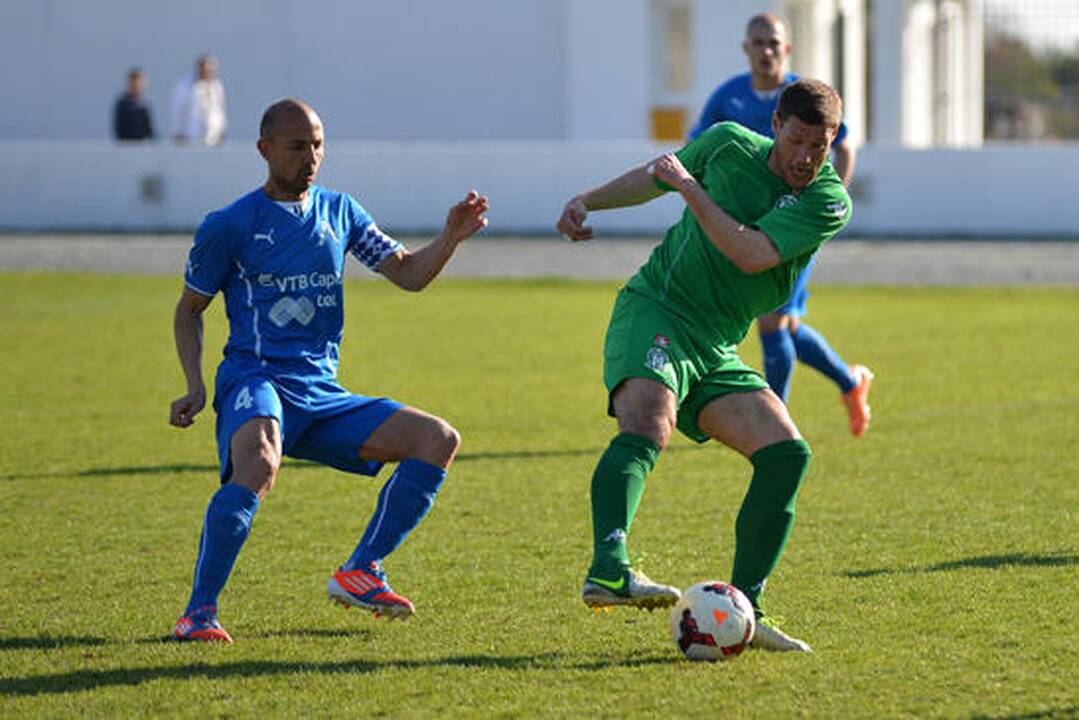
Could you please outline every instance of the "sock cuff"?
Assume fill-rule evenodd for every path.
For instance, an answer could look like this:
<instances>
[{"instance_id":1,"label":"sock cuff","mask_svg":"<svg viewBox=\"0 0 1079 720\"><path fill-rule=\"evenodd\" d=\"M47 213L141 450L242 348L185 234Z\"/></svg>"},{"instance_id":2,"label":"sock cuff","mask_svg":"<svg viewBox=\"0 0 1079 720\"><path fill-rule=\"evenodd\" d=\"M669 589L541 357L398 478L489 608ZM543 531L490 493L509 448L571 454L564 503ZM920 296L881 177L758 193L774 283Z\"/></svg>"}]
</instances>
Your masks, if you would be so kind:
<instances>
[{"instance_id":1,"label":"sock cuff","mask_svg":"<svg viewBox=\"0 0 1079 720\"><path fill-rule=\"evenodd\" d=\"M446 469L421 460L409 458L400 462L394 472L398 477L398 481L416 488L422 492L429 493L436 493L444 481L447 474Z\"/></svg>"},{"instance_id":2,"label":"sock cuff","mask_svg":"<svg viewBox=\"0 0 1079 720\"><path fill-rule=\"evenodd\" d=\"M790 334L793 338L793 333L791 333L787 327L782 327L772 332L766 333L762 331L757 332L762 342L769 343L773 343L781 340L784 334Z\"/></svg>"},{"instance_id":3,"label":"sock cuff","mask_svg":"<svg viewBox=\"0 0 1079 720\"><path fill-rule=\"evenodd\" d=\"M216 499L229 509L240 509L247 510L253 513L259 505L260 501L258 495L249 489L237 483L230 482L221 486L215 495Z\"/></svg>"},{"instance_id":4,"label":"sock cuff","mask_svg":"<svg viewBox=\"0 0 1079 720\"><path fill-rule=\"evenodd\" d=\"M752 464L757 467L785 459L799 456L803 457L808 461L812 454L809 444L803 439L794 439L779 442L764 447L752 454L749 459Z\"/></svg>"},{"instance_id":5,"label":"sock cuff","mask_svg":"<svg viewBox=\"0 0 1079 720\"><path fill-rule=\"evenodd\" d=\"M629 450L649 464L649 467L653 466L658 459L660 452L659 446L649 438L645 436L626 432L622 432L611 441L611 445L621 447Z\"/></svg>"}]
</instances>

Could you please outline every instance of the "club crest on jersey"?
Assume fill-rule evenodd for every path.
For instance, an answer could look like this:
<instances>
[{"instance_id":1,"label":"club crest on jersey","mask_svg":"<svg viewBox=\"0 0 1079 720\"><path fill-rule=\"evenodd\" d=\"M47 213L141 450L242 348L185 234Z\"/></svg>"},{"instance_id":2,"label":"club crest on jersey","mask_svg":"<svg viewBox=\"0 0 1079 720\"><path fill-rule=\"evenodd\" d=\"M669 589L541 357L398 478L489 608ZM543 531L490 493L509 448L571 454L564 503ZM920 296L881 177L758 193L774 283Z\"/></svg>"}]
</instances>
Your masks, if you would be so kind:
<instances>
[{"instance_id":1,"label":"club crest on jersey","mask_svg":"<svg viewBox=\"0 0 1079 720\"><path fill-rule=\"evenodd\" d=\"M657 372L664 373L668 372L670 365L669 357L665 351L659 347L653 347L648 350L645 359L645 366Z\"/></svg>"},{"instance_id":2,"label":"club crest on jersey","mask_svg":"<svg viewBox=\"0 0 1079 720\"><path fill-rule=\"evenodd\" d=\"M327 221L323 220L320 225L319 232L319 237L318 248L325 244L327 237L331 239L336 244L340 244L340 242L329 223Z\"/></svg>"},{"instance_id":3,"label":"club crest on jersey","mask_svg":"<svg viewBox=\"0 0 1079 720\"><path fill-rule=\"evenodd\" d=\"M669 338L661 334L657 333L654 337L653 341L655 345L662 348L666 348L669 346L670 342Z\"/></svg>"},{"instance_id":4,"label":"club crest on jersey","mask_svg":"<svg viewBox=\"0 0 1079 720\"><path fill-rule=\"evenodd\" d=\"M793 194L786 194L779 197L774 204L774 209L786 209L794 206L798 201L798 197Z\"/></svg>"}]
</instances>

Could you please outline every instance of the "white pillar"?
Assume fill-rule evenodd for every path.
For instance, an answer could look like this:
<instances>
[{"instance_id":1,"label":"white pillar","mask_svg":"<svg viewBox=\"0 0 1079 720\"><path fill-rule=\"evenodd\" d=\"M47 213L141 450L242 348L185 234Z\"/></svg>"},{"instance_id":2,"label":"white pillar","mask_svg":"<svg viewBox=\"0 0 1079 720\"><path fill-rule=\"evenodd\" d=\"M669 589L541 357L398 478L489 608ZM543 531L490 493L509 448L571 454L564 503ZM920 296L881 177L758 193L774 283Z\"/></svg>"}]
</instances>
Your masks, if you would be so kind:
<instances>
[{"instance_id":1,"label":"white pillar","mask_svg":"<svg viewBox=\"0 0 1079 720\"><path fill-rule=\"evenodd\" d=\"M906 16L906 0L874 4L871 30L872 36L871 47L871 124L869 137L874 145L885 146L899 146L902 142L902 108L903 102L902 79L903 53L902 39Z\"/></svg>"},{"instance_id":2,"label":"white pillar","mask_svg":"<svg viewBox=\"0 0 1079 720\"><path fill-rule=\"evenodd\" d=\"M865 51L866 27L866 20L864 12L864 3L859 0L839 0L839 12L844 16L845 30L843 54L844 64L843 71L844 81L843 85L844 117L848 128L850 141L856 145L863 144L866 136L866 75L867 59Z\"/></svg>"},{"instance_id":3,"label":"white pillar","mask_svg":"<svg viewBox=\"0 0 1079 720\"><path fill-rule=\"evenodd\" d=\"M984 119L985 107L984 84L984 0L966 0L964 18L964 56L959 59L964 69L963 78L963 88L960 96L963 103L963 112L962 133L960 141L962 145L974 147L982 145L984 140Z\"/></svg>"}]
</instances>

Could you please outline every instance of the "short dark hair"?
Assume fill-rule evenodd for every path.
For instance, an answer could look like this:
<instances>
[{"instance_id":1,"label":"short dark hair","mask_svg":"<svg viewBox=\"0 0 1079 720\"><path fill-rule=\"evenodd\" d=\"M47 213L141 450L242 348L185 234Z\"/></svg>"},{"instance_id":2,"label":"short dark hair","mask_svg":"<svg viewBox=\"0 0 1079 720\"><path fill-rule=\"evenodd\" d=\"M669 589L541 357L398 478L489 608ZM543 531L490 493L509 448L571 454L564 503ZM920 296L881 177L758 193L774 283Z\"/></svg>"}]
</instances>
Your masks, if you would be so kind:
<instances>
[{"instance_id":1,"label":"short dark hair","mask_svg":"<svg viewBox=\"0 0 1079 720\"><path fill-rule=\"evenodd\" d=\"M128 79L132 79L138 76L144 76L145 74L144 69L138 66L135 66L130 68L127 75Z\"/></svg>"},{"instance_id":2,"label":"short dark hair","mask_svg":"<svg viewBox=\"0 0 1079 720\"><path fill-rule=\"evenodd\" d=\"M842 100L836 91L830 86L822 81L813 79L801 79L785 87L778 100L776 112L781 123L793 116L810 125L821 125L838 128L842 119Z\"/></svg>"}]
</instances>

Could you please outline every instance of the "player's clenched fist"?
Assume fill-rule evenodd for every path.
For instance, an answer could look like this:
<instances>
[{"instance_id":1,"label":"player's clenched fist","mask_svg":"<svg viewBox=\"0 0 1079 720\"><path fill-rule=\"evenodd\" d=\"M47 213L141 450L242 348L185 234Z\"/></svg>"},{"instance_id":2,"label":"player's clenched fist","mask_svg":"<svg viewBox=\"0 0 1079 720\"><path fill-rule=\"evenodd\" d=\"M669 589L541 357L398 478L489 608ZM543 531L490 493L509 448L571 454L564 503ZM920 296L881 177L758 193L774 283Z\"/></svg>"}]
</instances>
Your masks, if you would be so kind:
<instances>
[{"instance_id":1,"label":"player's clenched fist","mask_svg":"<svg viewBox=\"0 0 1079 720\"><path fill-rule=\"evenodd\" d=\"M579 198L573 198L566 204L555 228L564 236L573 241L589 240L594 236L593 229L589 226L583 225L588 213L584 202Z\"/></svg>"},{"instance_id":2,"label":"player's clenched fist","mask_svg":"<svg viewBox=\"0 0 1079 720\"><path fill-rule=\"evenodd\" d=\"M680 190L685 183L695 181L691 174L684 167L676 155L669 153L661 156L647 165L646 170L652 177L676 189Z\"/></svg>"},{"instance_id":3,"label":"player's clenched fist","mask_svg":"<svg viewBox=\"0 0 1079 720\"><path fill-rule=\"evenodd\" d=\"M193 424L194 418L205 406L205 392L200 392L190 393L176 400L171 404L169 421L171 425L182 428L187 427Z\"/></svg>"}]
</instances>

